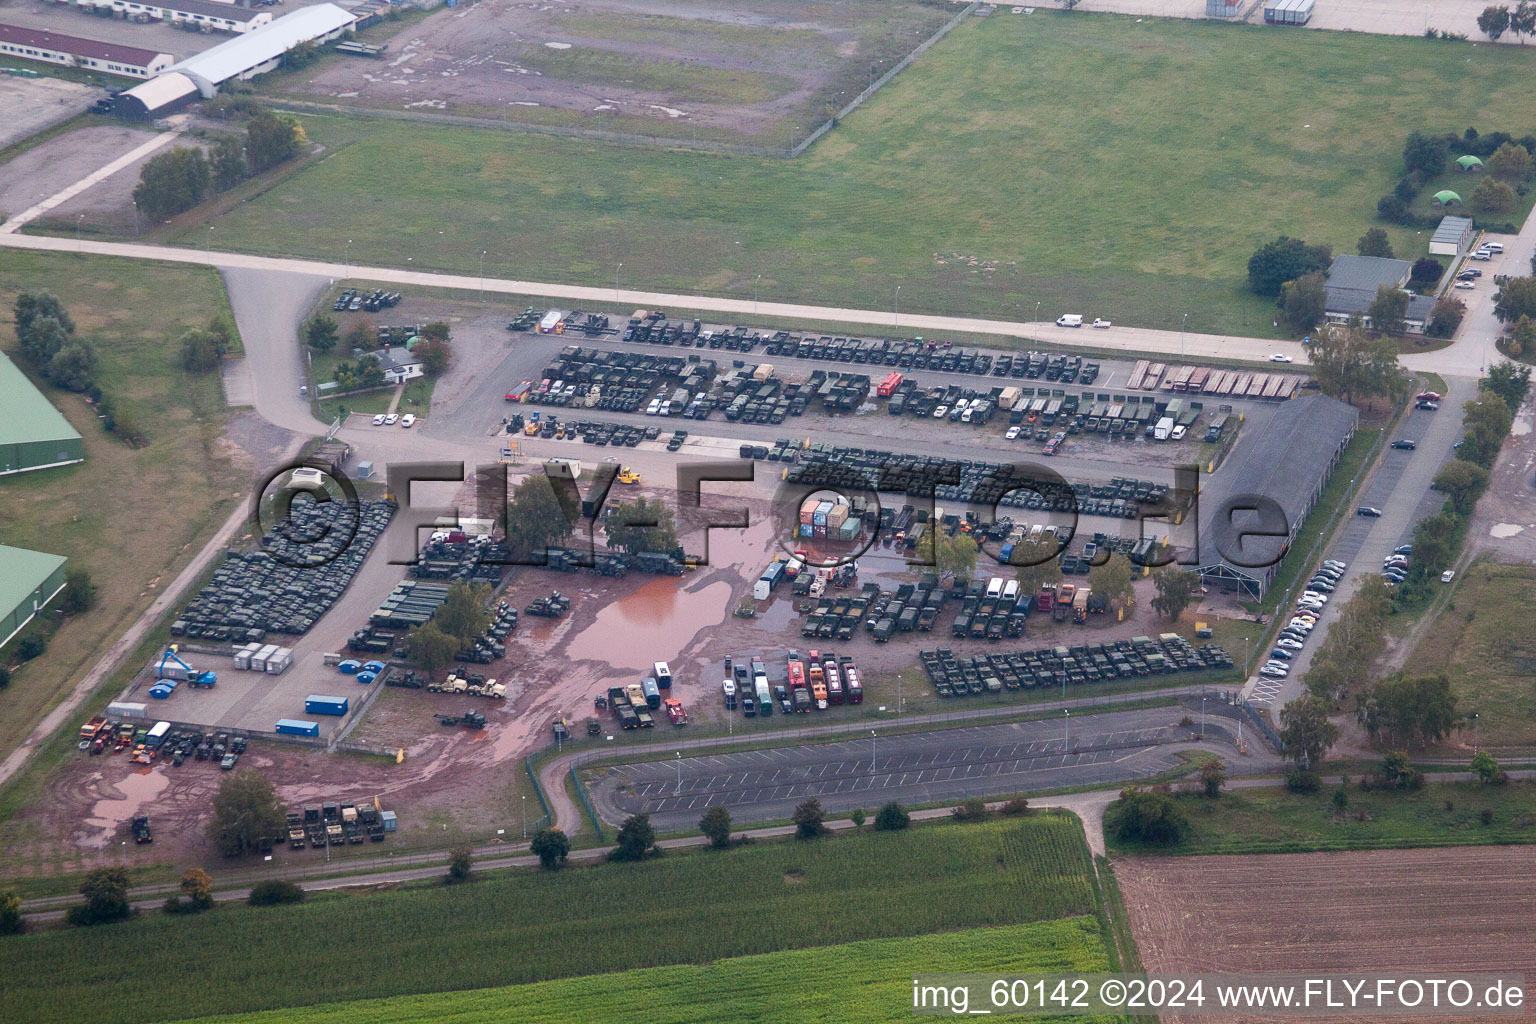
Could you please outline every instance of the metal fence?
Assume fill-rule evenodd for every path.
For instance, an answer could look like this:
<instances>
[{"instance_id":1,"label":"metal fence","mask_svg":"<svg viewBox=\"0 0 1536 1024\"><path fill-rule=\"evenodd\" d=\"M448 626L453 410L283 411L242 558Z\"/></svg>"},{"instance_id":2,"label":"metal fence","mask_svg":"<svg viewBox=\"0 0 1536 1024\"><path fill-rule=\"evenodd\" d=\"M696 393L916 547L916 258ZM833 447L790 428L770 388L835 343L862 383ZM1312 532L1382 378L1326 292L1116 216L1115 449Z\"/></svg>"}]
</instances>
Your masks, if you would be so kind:
<instances>
[{"instance_id":1,"label":"metal fence","mask_svg":"<svg viewBox=\"0 0 1536 1024\"><path fill-rule=\"evenodd\" d=\"M577 774L574 765L569 770L571 778L576 790L579 799L586 812L595 832L597 839L601 842L605 841L600 821Z\"/></svg>"},{"instance_id":2,"label":"metal fence","mask_svg":"<svg viewBox=\"0 0 1536 1024\"><path fill-rule=\"evenodd\" d=\"M536 796L543 811L541 822L535 824L553 823L555 819L531 764L531 758L526 756L524 762L525 770Z\"/></svg>"}]
</instances>

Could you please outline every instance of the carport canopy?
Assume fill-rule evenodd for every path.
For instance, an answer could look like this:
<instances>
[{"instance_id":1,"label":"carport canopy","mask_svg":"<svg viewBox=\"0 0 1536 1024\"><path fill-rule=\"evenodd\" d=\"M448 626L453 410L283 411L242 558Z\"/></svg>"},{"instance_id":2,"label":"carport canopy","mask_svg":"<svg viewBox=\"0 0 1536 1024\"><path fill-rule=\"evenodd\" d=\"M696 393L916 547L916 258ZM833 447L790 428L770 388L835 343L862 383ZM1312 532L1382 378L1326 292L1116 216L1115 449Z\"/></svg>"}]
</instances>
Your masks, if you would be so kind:
<instances>
[{"instance_id":1,"label":"carport canopy","mask_svg":"<svg viewBox=\"0 0 1536 1024\"><path fill-rule=\"evenodd\" d=\"M1462 197L1457 193L1451 190L1442 190L1434 194L1434 199L1442 206L1447 206L1453 203L1463 203Z\"/></svg>"},{"instance_id":2,"label":"carport canopy","mask_svg":"<svg viewBox=\"0 0 1536 1024\"><path fill-rule=\"evenodd\" d=\"M1483 166L1483 161L1475 155L1468 154L1458 158L1456 162L1464 172Z\"/></svg>"}]
</instances>

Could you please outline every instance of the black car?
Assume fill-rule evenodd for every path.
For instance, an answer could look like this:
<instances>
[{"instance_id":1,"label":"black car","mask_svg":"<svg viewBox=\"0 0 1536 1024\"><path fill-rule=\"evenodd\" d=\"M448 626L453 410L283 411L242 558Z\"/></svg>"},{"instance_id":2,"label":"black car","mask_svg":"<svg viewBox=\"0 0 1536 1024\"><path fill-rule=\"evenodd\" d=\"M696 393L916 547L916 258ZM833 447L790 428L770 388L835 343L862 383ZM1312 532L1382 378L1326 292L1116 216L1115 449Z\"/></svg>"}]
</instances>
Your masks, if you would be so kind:
<instances>
[{"instance_id":1,"label":"black car","mask_svg":"<svg viewBox=\"0 0 1536 1024\"><path fill-rule=\"evenodd\" d=\"M1357 515L1364 517L1381 517L1382 513L1380 509L1370 506L1362 506L1357 509Z\"/></svg>"},{"instance_id":2,"label":"black car","mask_svg":"<svg viewBox=\"0 0 1536 1024\"><path fill-rule=\"evenodd\" d=\"M1401 450L1416 450L1416 442L1410 440L1400 439L1391 442L1390 448Z\"/></svg>"}]
</instances>

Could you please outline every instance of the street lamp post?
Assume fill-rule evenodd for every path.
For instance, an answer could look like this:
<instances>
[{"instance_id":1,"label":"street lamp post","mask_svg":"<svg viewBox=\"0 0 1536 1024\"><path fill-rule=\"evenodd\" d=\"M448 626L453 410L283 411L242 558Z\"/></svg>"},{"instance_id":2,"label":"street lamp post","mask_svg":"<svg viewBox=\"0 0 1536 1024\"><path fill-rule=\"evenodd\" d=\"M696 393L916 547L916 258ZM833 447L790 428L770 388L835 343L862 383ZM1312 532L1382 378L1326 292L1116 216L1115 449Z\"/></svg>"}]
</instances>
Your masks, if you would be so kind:
<instances>
[{"instance_id":1,"label":"street lamp post","mask_svg":"<svg viewBox=\"0 0 1536 1024\"><path fill-rule=\"evenodd\" d=\"M902 697L902 678L901 674L898 674L898 694L897 711L898 717L901 715L903 702Z\"/></svg>"},{"instance_id":2,"label":"street lamp post","mask_svg":"<svg viewBox=\"0 0 1536 1024\"><path fill-rule=\"evenodd\" d=\"M615 296L615 301L617 301L619 288L620 274L623 264L621 262L617 264L615 272L615 282L614 286Z\"/></svg>"},{"instance_id":3,"label":"street lamp post","mask_svg":"<svg viewBox=\"0 0 1536 1024\"><path fill-rule=\"evenodd\" d=\"M1039 323L1039 311L1042 304L1042 301L1037 301L1034 317L1032 321L1032 325Z\"/></svg>"},{"instance_id":4,"label":"street lamp post","mask_svg":"<svg viewBox=\"0 0 1536 1024\"><path fill-rule=\"evenodd\" d=\"M1205 736L1205 707L1206 699L1205 695L1202 695L1201 700L1201 711L1200 734L1202 738Z\"/></svg>"},{"instance_id":5,"label":"street lamp post","mask_svg":"<svg viewBox=\"0 0 1536 1024\"><path fill-rule=\"evenodd\" d=\"M1183 315L1181 323L1181 332L1180 336L1181 352L1181 358L1185 357L1185 329L1187 322L1188 315L1187 313Z\"/></svg>"},{"instance_id":6,"label":"street lamp post","mask_svg":"<svg viewBox=\"0 0 1536 1024\"><path fill-rule=\"evenodd\" d=\"M872 772L876 770L877 760L876 746L877 736L875 730L871 730L872 758L871 768Z\"/></svg>"},{"instance_id":7,"label":"street lamp post","mask_svg":"<svg viewBox=\"0 0 1536 1024\"><path fill-rule=\"evenodd\" d=\"M675 762L677 774L677 779L674 792L674 796L680 796L681 776L681 754L679 750L676 754L676 760Z\"/></svg>"},{"instance_id":8,"label":"street lamp post","mask_svg":"<svg viewBox=\"0 0 1536 1024\"><path fill-rule=\"evenodd\" d=\"M526 802L526 793L521 798L521 811L522 831L523 839L527 840Z\"/></svg>"},{"instance_id":9,"label":"street lamp post","mask_svg":"<svg viewBox=\"0 0 1536 1024\"><path fill-rule=\"evenodd\" d=\"M484 287L484 260L488 250L482 250L479 256L479 292L481 297L483 297Z\"/></svg>"},{"instance_id":10,"label":"street lamp post","mask_svg":"<svg viewBox=\"0 0 1536 1024\"><path fill-rule=\"evenodd\" d=\"M214 228L211 224L209 225L205 241L205 257L211 257L211 239Z\"/></svg>"},{"instance_id":11,"label":"street lamp post","mask_svg":"<svg viewBox=\"0 0 1536 1024\"><path fill-rule=\"evenodd\" d=\"M901 286L897 285L895 289L894 312L895 327L899 329L899 297Z\"/></svg>"},{"instance_id":12,"label":"street lamp post","mask_svg":"<svg viewBox=\"0 0 1536 1024\"><path fill-rule=\"evenodd\" d=\"M762 274L758 274L754 284L754 315L758 314L758 301L760 285Z\"/></svg>"},{"instance_id":13,"label":"street lamp post","mask_svg":"<svg viewBox=\"0 0 1536 1024\"><path fill-rule=\"evenodd\" d=\"M1064 708L1064 748L1066 752L1070 752L1070 709Z\"/></svg>"},{"instance_id":14,"label":"street lamp post","mask_svg":"<svg viewBox=\"0 0 1536 1024\"><path fill-rule=\"evenodd\" d=\"M85 214L82 213L77 216L76 229L77 251L83 251L81 236L81 225Z\"/></svg>"},{"instance_id":15,"label":"street lamp post","mask_svg":"<svg viewBox=\"0 0 1536 1024\"><path fill-rule=\"evenodd\" d=\"M350 259L349 254L350 246L354 240L348 239L344 248L344 266L350 268Z\"/></svg>"}]
</instances>

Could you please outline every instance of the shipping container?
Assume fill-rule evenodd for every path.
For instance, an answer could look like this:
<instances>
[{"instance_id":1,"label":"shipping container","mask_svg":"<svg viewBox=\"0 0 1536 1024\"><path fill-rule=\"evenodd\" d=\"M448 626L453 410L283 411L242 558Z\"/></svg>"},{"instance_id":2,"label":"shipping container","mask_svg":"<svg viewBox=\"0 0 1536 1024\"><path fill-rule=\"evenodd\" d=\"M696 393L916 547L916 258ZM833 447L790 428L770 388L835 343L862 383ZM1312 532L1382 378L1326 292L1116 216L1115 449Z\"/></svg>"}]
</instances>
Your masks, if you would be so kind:
<instances>
[{"instance_id":1,"label":"shipping container","mask_svg":"<svg viewBox=\"0 0 1536 1024\"><path fill-rule=\"evenodd\" d=\"M127 718L144 718L147 714L147 705L143 703L129 702L110 702L106 709L108 716Z\"/></svg>"},{"instance_id":2,"label":"shipping container","mask_svg":"<svg viewBox=\"0 0 1536 1024\"><path fill-rule=\"evenodd\" d=\"M313 736L318 736L320 729L318 722L288 719L279 719L275 726L275 732L279 734Z\"/></svg>"},{"instance_id":3,"label":"shipping container","mask_svg":"<svg viewBox=\"0 0 1536 1024\"><path fill-rule=\"evenodd\" d=\"M349 709L349 698L319 695L310 695L306 698L305 707L305 712L311 714L335 715L339 716L346 715Z\"/></svg>"}]
</instances>

